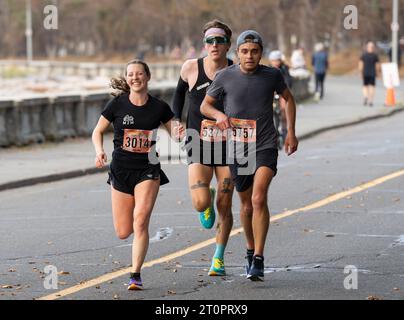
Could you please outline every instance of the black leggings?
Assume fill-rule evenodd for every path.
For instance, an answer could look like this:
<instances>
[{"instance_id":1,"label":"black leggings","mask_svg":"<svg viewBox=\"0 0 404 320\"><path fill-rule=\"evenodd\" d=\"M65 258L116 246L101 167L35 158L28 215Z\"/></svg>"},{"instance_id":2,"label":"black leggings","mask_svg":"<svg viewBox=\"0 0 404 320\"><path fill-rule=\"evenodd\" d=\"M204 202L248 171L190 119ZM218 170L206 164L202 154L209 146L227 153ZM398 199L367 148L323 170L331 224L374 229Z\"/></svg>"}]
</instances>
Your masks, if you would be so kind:
<instances>
[{"instance_id":1,"label":"black leggings","mask_svg":"<svg viewBox=\"0 0 404 320\"><path fill-rule=\"evenodd\" d=\"M319 92L320 93L320 97L323 98L324 94L324 82L326 75L325 73L319 74L316 73L315 76L315 92Z\"/></svg>"}]
</instances>

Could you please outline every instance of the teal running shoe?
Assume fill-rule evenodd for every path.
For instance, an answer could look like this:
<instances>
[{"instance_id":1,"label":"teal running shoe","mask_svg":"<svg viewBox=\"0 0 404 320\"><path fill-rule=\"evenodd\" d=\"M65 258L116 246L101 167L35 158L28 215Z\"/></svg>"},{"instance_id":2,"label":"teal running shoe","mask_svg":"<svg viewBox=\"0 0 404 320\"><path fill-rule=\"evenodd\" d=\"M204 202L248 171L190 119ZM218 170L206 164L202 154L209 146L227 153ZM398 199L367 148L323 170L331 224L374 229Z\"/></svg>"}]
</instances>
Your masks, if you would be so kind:
<instances>
[{"instance_id":1,"label":"teal running shoe","mask_svg":"<svg viewBox=\"0 0 404 320\"><path fill-rule=\"evenodd\" d=\"M213 227L215 220L215 211L214 206L216 190L212 187L210 187L211 201L211 206L204 211L199 213L199 217L201 225L206 229L210 229Z\"/></svg>"},{"instance_id":2,"label":"teal running shoe","mask_svg":"<svg viewBox=\"0 0 404 320\"><path fill-rule=\"evenodd\" d=\"M208 273L209 276L224 276L226 275L224 263L224 260L219 258L213 258L211 267Z\"/></svg>"}]
</instances>

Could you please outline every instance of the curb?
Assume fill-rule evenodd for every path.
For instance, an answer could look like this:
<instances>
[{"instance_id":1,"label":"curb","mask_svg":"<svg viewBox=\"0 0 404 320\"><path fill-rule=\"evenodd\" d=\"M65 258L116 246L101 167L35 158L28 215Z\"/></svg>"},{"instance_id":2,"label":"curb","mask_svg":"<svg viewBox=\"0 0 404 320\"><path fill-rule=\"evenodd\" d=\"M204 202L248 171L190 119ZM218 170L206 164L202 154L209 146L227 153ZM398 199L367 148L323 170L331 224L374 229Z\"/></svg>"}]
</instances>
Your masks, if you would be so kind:
<instances>
[{"instance_id":1,"label":"curb","mask_svg":"<svg viewBox=\"0 0 404 320\"><path fill-rule=\"evenodd\" d=\"M304 134L298 137L299 140L304 140L308 139L325 132L346 127L352 126L370 121L386 118L390 117L397 113L404 111L404 107L400 106L384 114L379 114L371 116L348 122L329 126L314 130L310 132Z\"/></svg>"},{"instance_id":2,"label":"curb","mask_svg":"<svg viewBox=\"0 0 404 320\"><path fill-rule=\"evenodd\" d=\"M2 191L20 188L24 187L31 186L42 183L47 183L80 177L87 175L91 175L96 174L107 172L109 168L108 166L101 169L95 168L89 168L80 170L76 170L57 174L53 174L45 176L19 180L2 184L0 184L0 192ZM384 114L379 114L344 123L333 125L315 130L304 134L298 137L300 141L309 139L322 133L333 130L347 127L352 126L366 122L380 119L390 117L397 113L404 111L404 107L400 106ZM171 156L162 156L159 158L163 161L171 160Z\"/></svg>"},{"instance_id":3,"label":"curb","mask_svg":"<svg viewBox=\"0 0 404 320\"><path fill-rule=\"evenodd\" d=\"M0 184L0 192L2 191L20 188L24 187L31 186L42 183L47 183L54 182L67 179L70 179L87 175L102 173L108 171L108 167L100 169L96 168L91 168L66 172L58 174L53 174L45 176L19 180L2 184Z\"/></svg>"}]
</instances>

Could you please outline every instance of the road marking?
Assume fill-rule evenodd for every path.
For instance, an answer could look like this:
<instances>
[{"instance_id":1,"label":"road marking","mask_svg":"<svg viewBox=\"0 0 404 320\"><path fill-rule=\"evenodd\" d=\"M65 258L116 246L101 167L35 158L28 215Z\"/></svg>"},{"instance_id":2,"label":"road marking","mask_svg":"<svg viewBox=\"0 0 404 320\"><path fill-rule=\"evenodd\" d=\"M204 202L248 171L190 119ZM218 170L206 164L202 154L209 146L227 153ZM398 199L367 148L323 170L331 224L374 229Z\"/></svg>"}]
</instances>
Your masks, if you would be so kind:
<instances>
[{"instance_id":1,"label":"road marking","mask_svg":"<svg viewBox=\"0 0 404 320\"><path fill-rule=\"evenodd\" d=\"M270 221L272 222L286 218L296 214L305 212L325 206L329 204L345 198L349 196L363 191L404 175L404 170L401 170L388 175L360 185L351 189L336 194L298 209L293 210L289 210L271 217ZM130 267L110 273L109 273L63 290L39 298L36 300L55 300L78 292L85 289L110 281L114 279L128 274L131 268ZM204 248L215 243L216 241L215 237L207 240L154 260L144 263L143 268L147 268L159 264L171 261L175 259ZM242 233L243 229L239 228L234 230L230 233L230 237Z\"/></svg>"}]
</instances>

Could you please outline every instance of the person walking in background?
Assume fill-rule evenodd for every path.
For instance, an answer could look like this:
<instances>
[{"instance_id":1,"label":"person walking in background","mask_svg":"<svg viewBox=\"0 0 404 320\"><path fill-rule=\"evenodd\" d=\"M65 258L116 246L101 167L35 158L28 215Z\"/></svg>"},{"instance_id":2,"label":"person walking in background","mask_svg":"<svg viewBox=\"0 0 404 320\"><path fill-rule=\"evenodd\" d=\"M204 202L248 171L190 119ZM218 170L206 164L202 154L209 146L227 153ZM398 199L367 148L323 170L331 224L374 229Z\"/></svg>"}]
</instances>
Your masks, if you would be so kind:
<instances>
[{"instance_id":1,"label":"person walking in background","mask_svg":"<svg viewBox=\"0 0 404 320\"><path fill-rule=\"evenodd\" d=\"M324 83L326 75L329 65L328 59L328 55L323 44L318 42L315 46L315 52L312 57L312 66L314 67L315 77L315 97L317 101L324 98Z\"/></svg>"},{"instance_id":2,"label":"person walking in background","mask_svg":"<svg viewBox=\"0 0 404 320\"><path fill-rule=\"evenodd\" d=\"M293 69L306 69L306 62L305 58L304 49L305 48L301 47L292 52L291 61L291 65Z\"/></svg>"},{"instance_id":3,"label":"person walking in background","mask_svg":"<svg viewBox=\"0 0 404 320\"><path fill-rule=\"evenodd\" d=\"M278 149L281 150L284 144L287 134L286 104L285 100L281 95L276 94L274 98L274 121L275 127L279 133L279 144ZM291 89L292 85L293 79L289 72L289 66L285 63L282 52L278 50L275 50L270 52L269 56L270 66L278 69L281 73L288 88Z\"/></svg>"},{"instance_id":4,"label":"person walking in background","mask_svg":"<svg viewBox=\"0 0 404 320\"><path fill-rule=\"evenodd\" d=\"M378 56L375 52L375 47L374 43L370 41L366 46L366 51L362 55L360 59L359 65L359 69L362 75L363 79L363 85L364 105L373 106L373 103L375 92L376 79L380 65L379 66L380 61Z\"/></svg>"}]
</instances>

